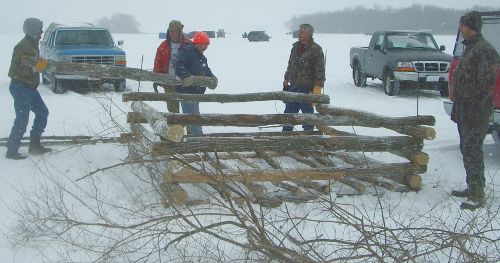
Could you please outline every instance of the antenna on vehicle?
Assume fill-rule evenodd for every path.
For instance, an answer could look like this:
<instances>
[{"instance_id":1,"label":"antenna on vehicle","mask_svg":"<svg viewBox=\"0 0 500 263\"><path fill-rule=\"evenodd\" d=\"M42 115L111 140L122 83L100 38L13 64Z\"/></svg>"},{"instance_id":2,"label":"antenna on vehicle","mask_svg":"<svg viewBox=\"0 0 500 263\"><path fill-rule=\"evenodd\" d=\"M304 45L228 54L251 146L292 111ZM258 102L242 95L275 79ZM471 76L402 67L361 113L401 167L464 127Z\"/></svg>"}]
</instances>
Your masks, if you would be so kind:
<instances>
[{"instance_id":1,"label":"antenna on vehicle","mask_svg":"<svg viewBox=\"0 0 500 263\"><path fill-rule=\"evenodd\" d=\"M142 55L141 60L141 68L140 68L141 70L139 76L138 87L137 92L140 92L141 84L142 75L143 65L144 55Z\"/></svg>"}]
</instances>

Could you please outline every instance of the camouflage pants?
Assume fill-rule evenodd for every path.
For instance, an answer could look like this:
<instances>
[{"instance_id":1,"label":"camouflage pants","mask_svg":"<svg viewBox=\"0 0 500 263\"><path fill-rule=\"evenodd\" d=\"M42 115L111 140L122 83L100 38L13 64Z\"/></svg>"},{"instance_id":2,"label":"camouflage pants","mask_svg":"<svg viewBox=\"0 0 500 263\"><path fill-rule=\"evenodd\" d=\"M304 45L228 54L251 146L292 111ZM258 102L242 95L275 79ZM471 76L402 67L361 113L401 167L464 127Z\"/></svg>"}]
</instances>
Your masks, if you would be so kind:
<instances>
[{"instance_id":1,"label":"camouflage pants","mask_svg":"<svg viewBox=\"0 0 500 263\"><path fill-rule=\"evenodd\" d=\"M460 149L462 153L464 166L466 173L466 181L469 187L475 191L483 191L485 185L484 168L485 170L484 161L484 155L482 147L485 138L488 133L489 125L489 120L476 120L473 122L458 121L457 124L460 137Z\"/></svg>"}]
</instances>

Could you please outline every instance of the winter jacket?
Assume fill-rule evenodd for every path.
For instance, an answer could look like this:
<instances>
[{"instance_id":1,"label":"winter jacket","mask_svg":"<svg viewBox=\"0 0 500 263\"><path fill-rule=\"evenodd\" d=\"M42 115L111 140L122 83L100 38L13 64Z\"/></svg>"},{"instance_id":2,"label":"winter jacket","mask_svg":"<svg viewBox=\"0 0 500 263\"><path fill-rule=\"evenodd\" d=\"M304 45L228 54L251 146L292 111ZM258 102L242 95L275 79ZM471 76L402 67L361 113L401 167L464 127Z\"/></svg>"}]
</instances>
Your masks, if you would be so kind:
<instances>
[{"instance_id":1,"label":"winter jacket","mask_svg":"<svg viewBox=\"0 0 500 263\"><path fill-rule=\"evenodd\" d=\"M39 52L38 41L26 35L14 48L10 67L8 75L11 79L25 83L29 86L33 88L37 88L39 84L40 78L40 74L33 69L34 63L21 64L22 57L33 57L35 58L39 57Z\"/></svg>"},{"instance_id":2,"label":"winter jacket","mask_svg":"<svg viewBox=\"0 0 500 263\"><path fill-rule=\"evenodd\" d=\"M168 74L170 59L170 54L171 50L170 45L171 41L169 36L167 34L167 39L161 43L157 50L154 62L154 65L153 72L158 73L163 73ZM183 42L182 40L181 46L192 44L191 40L185 37L183 37Z\"/></svg>"},{"instance_id":3,"label":"winter jacket","mask_svg":"<svg viewBox=\"0 0 500 263\"><path fill-rule=\"evenodd\" d=\"M291 52L286 73L285 72L284 78L290 81L291 86L310 88L317 86L323 86L325 79L325 70L324 55L321 47L313 40L306 45L303 45L299 42L294 43Z\"/></svg>"},{"instance_id":4,"label":"winter jacket","mask_svg":"<svg viewBox=\"0 0 500 263\"><path fill-rule=\"evenodd\" d=\"M452 118L455 122L462 121L468 122L485 121L489 121L493 111L492 95L496 80L499 61L499 56L494 47L480 34L463 42L466 48L455 71L454 86L453 84L455 98L452 113Z\"/></svg>"},{"instance_id":5,"label":"winter jacket","mask_svg":"<svg viewBox=\"0 0 500 263\"><path fill-rule=\"evenodd\" d=\"M179 51L179 55L176 67L176 75L183 79L193 75L202 76L212 77L214 76L207 63L207 58L194 47L194 45L184 45ZM178 87L175 92L194 94L202 94L206 91L206 87Z\"/></svg>"}]
</instances>

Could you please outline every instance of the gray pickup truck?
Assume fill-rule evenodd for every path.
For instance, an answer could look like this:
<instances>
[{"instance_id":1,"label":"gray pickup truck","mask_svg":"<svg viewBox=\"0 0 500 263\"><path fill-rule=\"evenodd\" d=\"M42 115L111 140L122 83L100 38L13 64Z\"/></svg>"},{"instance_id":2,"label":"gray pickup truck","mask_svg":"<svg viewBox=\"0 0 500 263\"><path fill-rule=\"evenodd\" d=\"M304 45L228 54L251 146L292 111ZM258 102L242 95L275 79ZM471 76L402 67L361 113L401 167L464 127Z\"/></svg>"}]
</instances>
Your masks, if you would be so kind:
<instances>
[{"instance_id":1,"label":"gray pickup truck","mask_svg":"<svg viewBox=\"0 0 500 263\"><path fill-rule=\"evenodd\" d=\"M404 88L413 88L438 90L442 96L448 96L448 73L452 56L444 53L445 47L443 46L439 47L431 33L423 31L381 31L373 34L369 47L353 47L350 51L350 64L353 71L353 76L354 84L359 87L365 87L367 78L378 79L383 81L384 90L387 95L391 96L399 94L400 90Z\"/></svg>"}]
</instances>

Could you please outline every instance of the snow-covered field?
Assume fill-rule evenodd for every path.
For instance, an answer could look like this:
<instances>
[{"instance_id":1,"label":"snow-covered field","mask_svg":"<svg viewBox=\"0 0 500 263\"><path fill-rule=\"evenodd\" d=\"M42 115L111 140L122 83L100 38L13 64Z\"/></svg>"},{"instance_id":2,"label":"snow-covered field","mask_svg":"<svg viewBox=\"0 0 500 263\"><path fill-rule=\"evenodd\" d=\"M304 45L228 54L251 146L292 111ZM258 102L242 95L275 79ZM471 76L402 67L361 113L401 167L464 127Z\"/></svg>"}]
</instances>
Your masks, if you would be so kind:
<instances>
[{"instance_id":1,"label":"snow-covered field","mask_svg":"<svg viewBox=\"0 0 500 263\"><path fill-rule=\"evenodd\" d=\"M458 144L458 134L455 125L446 114L442 105L444 99L433 93L408 92L396 97L385 96L380 81L370 81L367 88L356 88L352 83L349 61L349 49L353 46L366 46L371 36L357 35L318 35L314 37L327 53L327 60L325 93L331 96L331 105L359 109L390 116L408 116L417 114L417 100L420 115L435 115L437 138L433 141L426 141L424 151L430 154L430 162L427 173L423 175L423 189L414 193L389 193L381 198L385 201L398 200L415 213L427 211L431 206L439 204L452 204L449 215L468 212L457 211L460 200L449 197L448 193L453 189L465 187L465 176ZM5 235L0 237L0 256L3 262L40 262L52 259L57 248L43 250L12 247L8 237L15 223L17 207L24 199L23 194L26 190L39 191L38 186L48 181L46 177L75 180L94 170L121 162L127 155L127 148L120 145L94 145L85 147L56 146L54 152L43 158L35 156L18 162L4 159L6 148L0 148L0 231ZM206 53L210 67L219 80L218 88L208 93L241 93L280 90L284 72L293 40L289 35L275 34L270 42L251 43L241 38L239 33L233 33L222 39L213 39ZM43 85L39 89L50 111L48 126L44 135L73 135L118 136L121 131L112 120L117 121L126 130L125 118L130 104L121 102L120 93L106 92L82 94L70 91L58 96ZM13 47L22 38L22 34L3 34L0 46L0 98L0 137L8 137L14 118L13 101L8 91L9 80L7 74ZM143 69L151 69L156 48L160 42L156 35L115 35L115 40L125 40L124 48L127 53L128 66L139 68L144 60ZM500 150L489 135L484 144L488 203L497 208L500 204L499 193L500 178L496 175L500 167ZM240 104L201 103L201 111L207 113L282 113L285 105L279 101ZM453 51L454 36L436 36L438 44L446 46L448 53ZM128 90L152 91L151 83L127 82ZM124 167L100 173L99 177L109 178L129 173ZM343 202L358 204L370 201L373 196L344 197ZM218 128L206 127L204 131L236 131L242 128ZM166 108L163 103L155 103L159 109ZM112 191L115 186L111 182L108 187ZM28 149L24 147L20 150L26 153ZM133 177L128 182L134 186ZM118 187L127 187L123 182Z\"/></svg>"}]
</instances>

